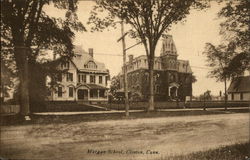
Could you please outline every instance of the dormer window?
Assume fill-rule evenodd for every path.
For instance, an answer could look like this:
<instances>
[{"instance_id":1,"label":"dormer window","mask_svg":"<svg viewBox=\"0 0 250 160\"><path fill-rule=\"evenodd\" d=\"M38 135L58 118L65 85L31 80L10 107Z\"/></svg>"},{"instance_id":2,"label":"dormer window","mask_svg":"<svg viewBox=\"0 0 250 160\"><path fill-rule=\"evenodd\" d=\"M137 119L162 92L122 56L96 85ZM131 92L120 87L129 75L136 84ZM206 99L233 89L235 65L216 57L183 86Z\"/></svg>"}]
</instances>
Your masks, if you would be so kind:
<instances>
[{"instance_id":1,"label":"dormer window","mask_svg":"<svg viewBox=\"0 0 250 160\"><path fill-rule=\"evenodd\" d=\"M69 62L62 62L61 65L62 70L63 69L67 68L68 70L69 66Z\"/></svg>"},{"instance_id":2,"label":"dormer window","mask_svg":"<svg viewBox=\"0 0 250 160\"><path fill-rule=\"evenodd\" d=\"M96 69L97 67L97 66L93 61L89 61L87 65L85 65L85 68L89 68Z\"/></svg>"}]
</instances>

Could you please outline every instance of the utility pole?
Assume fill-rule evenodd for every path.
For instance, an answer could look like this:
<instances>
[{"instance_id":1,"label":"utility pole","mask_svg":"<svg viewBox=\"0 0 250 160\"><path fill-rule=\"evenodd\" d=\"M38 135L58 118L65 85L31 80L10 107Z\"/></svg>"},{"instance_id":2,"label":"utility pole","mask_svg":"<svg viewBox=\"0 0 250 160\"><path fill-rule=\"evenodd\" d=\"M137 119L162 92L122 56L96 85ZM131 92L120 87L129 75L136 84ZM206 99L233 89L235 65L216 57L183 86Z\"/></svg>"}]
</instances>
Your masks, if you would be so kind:
<instances>
[{"instance_id":1,"label":"utility pole","mask_svg":"<svg viewBox=\"0 0 250 160\"><path fill-rule=\"evenodd\" d=\"M121 38L122 42L123 56L123 70L124 78L123 76L124 80L124 86L125 102L125 115L126 117L129 116L129 111L128 96L128 92L127 77L126 59L126 46L125 41L124 26L123 21L121 21L121 30L122 38L121 36L122 40Z\"/></svg>"}]
</instances>

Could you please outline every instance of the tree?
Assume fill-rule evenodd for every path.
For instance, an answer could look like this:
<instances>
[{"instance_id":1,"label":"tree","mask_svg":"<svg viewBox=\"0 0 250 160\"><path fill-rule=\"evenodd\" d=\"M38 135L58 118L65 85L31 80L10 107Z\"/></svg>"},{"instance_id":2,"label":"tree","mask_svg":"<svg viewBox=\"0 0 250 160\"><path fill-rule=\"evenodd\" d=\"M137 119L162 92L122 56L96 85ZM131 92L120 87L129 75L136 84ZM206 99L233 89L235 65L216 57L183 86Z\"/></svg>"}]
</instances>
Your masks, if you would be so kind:
<instances>
[{"instance_id":1,"label":"tree","mask_svg":"<svg viewBox=\"0 0 250 160\"><path fill-rule=\"evenodd\" d=\"M233 71L232 74L237 75L241 74L243 71L250 68L249 64L250 60L250 41L249 43L250 35L249 25L250 21L250 1L246 0L243 0L239 1L229 1L227 2L225 7L222 8L218 15L221 18L225 18L225 22L224 20L220 25L221 27L220 34L222 35L226 42L234 43L236 46L236 53L237 53L230 63L231 70Z\"/></svg>"},{"instance_id":2,"label":"tree","mask_svg":"<svg viewBox=\"0 0 250 160\"><path fill-rule=\"evenodd\" d=\"M191 6L202 8L206 6L205 4L200 1L192 0L128 0L124 1L120 0L98 0L96 5L91 13L89 20L89 24L95 24L94 30L98 31L102 30L107 27L111 26L115 26L115 22L116 18L118 18L126 23L131 25L132 29L131 28L130 33L131 37L141 41L144 46L148 61L150 90L150 94L148 111L154 110L154 79L153 75L154 69L154 63L155 51L158 41L163 34L170 28L172 24L176 23L184 19L189 13ZM103 12L108 11L108 15L104 18L98 17L98 12Z\"/></svg>"},{"instance_id":3,"label":"tree","mask_svg":"<svg viewBox=\"0 0 250 160\"><path fill-rule=\"evenodd\" d=\"M192 74L192 83L198 82L197 81L197 80L196 76Z\"/></svg>"},{"instance_id":4,"label":"tree","mask_svg":"<svg viewBox=\"0 0 250 160\"><path fill-rule=\"evenodd\" d=\"M249 4L250 6L250 1L246 0L240 1L228 1L218 14L218 18L222 18L226 19L220 24L220 33L224 40L220 45L216 46L210 43L207 44L204 52L207 56L208 65L214 69L209 73L211 77L215 77L218 81L224 81L225 85L225 104L227 100L226 91L226 83L227 79L234 78L234 77L242 74L245 70L250 68L250 48L249 37L250 33L249 31L250 15L250 11Z\"/></svg>"},{"instance_id":5,"label":"tree","mask_svg":"<svg viewBox=\"0 0 250 160\"><path fill-rule=\"evenodd\" d=\"M9 92L11 87L13 87L14 83L13 84L13 79L15 76L11 69L7 67L7 65L6 64L2 62L1 65L1 86L0 90L1 89L0 93L1 95L1 103L4 102L4 98L9 96Z\"/></svg>"},{"instance_id":6,"label":"tree","mask_svg":"<svg viewBox=\"0 0 250 160\"><path fill-rule=\"evenodd\" d=\"M209 71L208 76L212 78L216 78L216 81L219 81L224 82L225 98L225 103L227 102L227 79L228 81L231 77L231 72L229 69L229 65L232 59L236 53L235 52L235 47L234 43L231 43L227 45L229 46L221 45L217 46L217 47L210 43L206 43L205 51L202 53L205 54L207 58L207 66L211 67L212 69L213 70ZM226 108L227 110L226 106L225 104L225 110Z\"/></svg>"},{"instance_id":7,"label":"tree","mask_svg":"<svg viewBox=\"0 0 250 160\"><path fill-rule=\"evenodd\" d=\"M6 57L10 57L16 68L16 69L20 83L20 95L21 115L25 116L29 114L29 88L28 90L29 79L28 62L35 62L41 53L40 51L44 49L53 51L61 56L69 58L74 55L72 51L73 47L72 41L74 37L74 33L73 30L77 31L81 31L85 29L82 24L78 20L76 15L74 12L76 9L76 1L62 0L61 1L55 0L2 0L1 5L1 53ZM51 17L44 12L43 8L47 5L53 5L60 9L66 9L65 19Z\"/></svg>"},{"instance_id":8,"label":"tree","mask_svg":"<svg viewBox=\"0 0 250 160\"><path fill-rule=\"evenodd\" d=\"M202 94L200 96L200 100L207 101L211 100L212 99L211 92L212 91L208 90L206 91Z\"/></svg>"},{"instance_id":9,"label":"tree","mask_svg":"<svg viewBox=\"0 0 250 160\"><path fill-rule=\"evenodd\" d=\"M228 47L227 50L231 50L227 56L231 58L230 59L228 66L227 73L230 78L234 77L242 74L246 69L250 69L250 45L249 41L250 35L249 27L250 19L250 11L249 4L250 6L250 1L246 0L241 0L243 1L228 1L225 6L225 7L222 8L218 14L218 18L222 18L226 19L220 24L220 33L224 40L219 46L216 47L221 48L221 46L224 46L224 48ZM234 54L230 53L234 52Z\"/></svg>"},{"instance_id":10,"label":"tree","mask_svg":"<svg viewBox=\"0 0 250 160\"><path fill-rule=\"evenodd\" d=\"M119 88L120 88L120 84L119 75L117 76L112 77L111 82L110 88L110 92L114 98L115 97L117 96L116 93Z\"/></svg>"}]
</instances>

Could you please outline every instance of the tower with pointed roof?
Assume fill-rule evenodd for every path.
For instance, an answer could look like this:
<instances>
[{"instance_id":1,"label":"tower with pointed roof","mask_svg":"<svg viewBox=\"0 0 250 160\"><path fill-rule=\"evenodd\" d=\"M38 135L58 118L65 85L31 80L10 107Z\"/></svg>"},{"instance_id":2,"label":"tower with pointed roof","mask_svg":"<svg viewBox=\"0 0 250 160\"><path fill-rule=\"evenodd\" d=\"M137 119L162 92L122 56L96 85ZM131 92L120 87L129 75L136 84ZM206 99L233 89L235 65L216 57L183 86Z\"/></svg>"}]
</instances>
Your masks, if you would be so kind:
<instances>
[{"instance_id":1,"label":"tower with pointed roof","mask_svg":"<svg viewBox=\"0 0 250 160\"><path fill-rule=\"evenodd\" d=\"M177 58L178 56L175 44L173 40L173 39L172 35L167 35L163 37L162 42L162 46L160 54L163 69L173 70L177 70Z\"/></svg>"}]
</instances>

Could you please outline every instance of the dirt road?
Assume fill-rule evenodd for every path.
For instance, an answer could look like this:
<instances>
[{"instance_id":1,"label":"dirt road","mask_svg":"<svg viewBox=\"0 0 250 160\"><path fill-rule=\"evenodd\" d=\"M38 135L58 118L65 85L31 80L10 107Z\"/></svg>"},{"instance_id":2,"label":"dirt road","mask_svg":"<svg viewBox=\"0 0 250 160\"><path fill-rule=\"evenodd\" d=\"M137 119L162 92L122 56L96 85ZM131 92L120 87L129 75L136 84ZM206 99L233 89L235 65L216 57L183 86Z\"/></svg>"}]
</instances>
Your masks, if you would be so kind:
<instances>
[{"instance_id":1,"label":"dirt road","mask_svg":"<svg viewBox=\"0 0 250 160\"><path fill-rule=\"evenodd\" d=\"M112 159L116 160L131 159L157 159L175 154L186 154L192 152L205 150L219 147L223 145L245 142L249 140L249 113L239 113L235 114L228 114L176 117L152 118L122 120L114 120L91 122L87 122L64 124L37 125L17 126L9 126L1 127L1 157L20 159L68 159L91 160L99 159L106 160Z\"/></svg>"}]
</instances>

